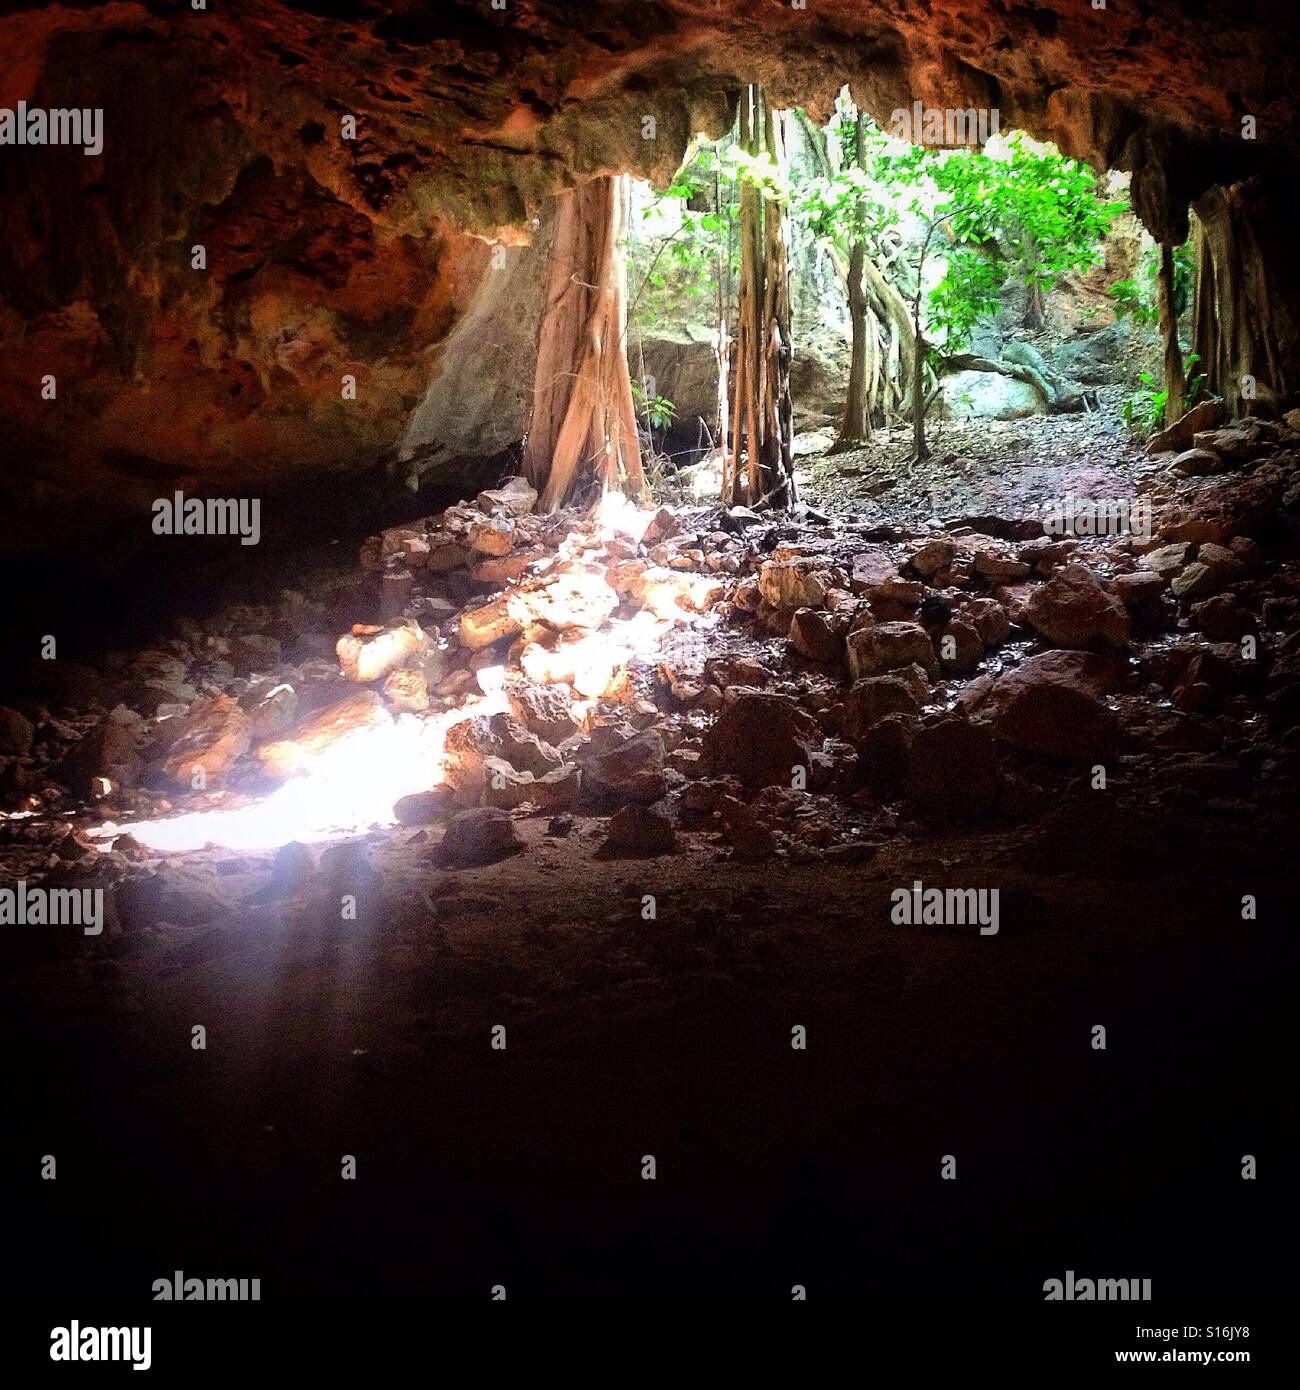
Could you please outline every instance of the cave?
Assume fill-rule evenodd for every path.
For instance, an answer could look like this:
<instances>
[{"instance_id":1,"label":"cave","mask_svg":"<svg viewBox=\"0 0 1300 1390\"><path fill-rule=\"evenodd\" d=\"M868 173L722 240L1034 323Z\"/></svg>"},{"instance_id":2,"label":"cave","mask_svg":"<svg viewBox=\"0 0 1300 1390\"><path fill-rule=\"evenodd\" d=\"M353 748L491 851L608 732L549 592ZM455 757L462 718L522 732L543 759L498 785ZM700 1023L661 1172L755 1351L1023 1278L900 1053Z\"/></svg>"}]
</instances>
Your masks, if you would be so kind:
<instances>
[{"instance_id":1,"label":"cave","mask_svg":"<svg viewBox=\"0 0 1300 1390\"><path fill-rule=\"evenodd\" d=\"M0 555L17 606L0 681L0 918L12 1268L62 1307L46 1359L71 1359L96 1320L162 1321L171 1301L852 1299L883 1328L930 1328L998 1299L996 1355L1010 1357L1051 1301L1147 1302L1110 1322L1044 1321L1048 1348L1106 1363L1150 1337L1166 1360L1261 1350L1246 1311L1288 1282L1284 1240L1300 692L1299 24L1282 0L734 0L272 0L18 4L0 8ZM279 1328L223 1309L222 1345Z\"/></svg>"}]
</instances>

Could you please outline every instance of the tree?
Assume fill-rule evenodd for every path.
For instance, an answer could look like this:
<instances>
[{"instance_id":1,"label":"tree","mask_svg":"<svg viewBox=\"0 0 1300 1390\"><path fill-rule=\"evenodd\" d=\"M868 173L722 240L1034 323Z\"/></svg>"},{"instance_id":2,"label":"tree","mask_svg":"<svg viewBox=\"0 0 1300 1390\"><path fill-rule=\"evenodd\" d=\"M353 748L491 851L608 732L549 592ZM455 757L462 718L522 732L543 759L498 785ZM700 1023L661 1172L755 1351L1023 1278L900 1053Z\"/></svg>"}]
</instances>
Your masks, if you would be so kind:
<instances>
[{"instance_id":1,"label":"tree","mask_svg":"<svg viewBox=\"0 0 1300 1390\"><path fill-rule=\"evenodd\" d=\"M1015 133L996 151L915 149L886 159L891 176L916 188L910 209L920 222L921 238L916 257L916 279L911 302L917 350L913 366L913 462L929 457L924 428L923 364L928 352L952 353L969 341L977 324L997 310L1001 288L1013 271L1030 287L1049 288L1060 274L1092 264L1098 240L1121 205L1097 198L1095 177L1082 166L1059 155L1051 145L1039 146ZM1048 395L1049 407L1056 404L1057 388L1035 363L996 363L993 368L1032 382ZM933 252L944 260L944 275L926 298L926 265Z\"/></svg>"},{"instance_id":2,"label":"tree","mask_svg":"<svg viewBox=\"0 0 1300 1390\"><path fill-rule=\"evenodd\" d=\"M1192 343L1208 387L1223 398L1232 414L1273 414L1286 409L1300 394L1300 315L1293 307L1300 303L1300 260L1294 252L1294 231L1300 212L1300 197L1293 179L1266 180L1257 176L1229 186L1210 188L1195 204L1195 282Z\"/></svg>"},{"instance_id":3,"label":"tree","mask_svg":"<svg viewBox=\"0 0 1300 1390\"><path fill-rule=\"evenodd\" d=\"M524 452L524 471L541 495L539 505L546 511L610 489L624 489L639 497L645 488L626 353L626 267L621 245L626 221L627 188L625 178L604 176L561 194L550 256L535 375L533 412Z\"/></svg>"},{"instance_id":4,"label":"tree","mask_svg":"<svg viewBox=\"0 0 1300 1390\"><path fill-rule=\"evenodd\" d=\"M1178 314L1175 305L1174 282L1175 277L1174 248L1165 241L1159 246L1158 301L1159 325L1163 340L1163 370L1165 397L1164 410L1164 424L1172 423L1183 415L1186 392L1186 381L1183 365L1183 355L1178 336Z\"/></svg>"},{"instance_id":5,"label":"tree","mask_svg":"<svg viewBox=\"0 0 1300 1390\"><path fill-rule=\"evenodd\" d=\"M792 352L789 291L785 249L783 192L779 180L783 157L782 114L769 108L760 89L752 84L744 90L740 102L738 155L742 168L739 219L740 258L729 448L723 455L722 495L725 502L769 503L781 509L796 502L793 462L793 431L789 376ZM740 467L743 441L746 468Z\"/></svg>"},{"instance_id":6,"label":"tree","mask_svg":"<svg viewBox=\"0 0 1300 1390\"><path fill-rule=\"evenodd\" d=\"M720 456L727 452L729 354L731 302L730 286L735 269L738 176L731 136L715 143L701 139L694 141L669 187L651 197L642 210L643 220L669 212L670 232L629 247L628 267L636 286L628 316L635 328L673 322L691 312L692 302L709 296L713 304L713 340L718 367L716 407L717 445ZM641 414L653 428L653 402L657 397L643 371L642 392L637 404Z\"/></svg>"},{"instance_id":7,"label":"tree","mask_svg":"<svg viewBox=\"0 0 1300 1390\"><path fill-rule=\"evenodd\" d=\"M896 211L884 197L877 166L885 142L868 117L841 94L834 131L840 136L840 147L831 146L830 172L807 185L800 207L813 233L828 242L846 284L851 332L851 358L844 410L833 452L851 449L870 440L873 416L883 418L902 390L888 368L897 356L900 322L903 342L910 344L906 308L879 268L884 232L897 222Z\"/></svg>"}]
</instances>

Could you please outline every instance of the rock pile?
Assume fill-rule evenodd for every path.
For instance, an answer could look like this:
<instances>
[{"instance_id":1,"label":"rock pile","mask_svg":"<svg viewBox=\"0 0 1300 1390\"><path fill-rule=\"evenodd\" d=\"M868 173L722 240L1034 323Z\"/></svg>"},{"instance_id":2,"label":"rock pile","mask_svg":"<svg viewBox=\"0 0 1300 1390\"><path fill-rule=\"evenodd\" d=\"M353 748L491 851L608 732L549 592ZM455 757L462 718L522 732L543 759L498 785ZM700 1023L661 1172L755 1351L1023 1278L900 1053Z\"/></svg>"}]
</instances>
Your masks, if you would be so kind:
<instances>
[{"instance_id":1,"label":"rock pile","mask_svg":"<svg viewBox=\"0 0 1300 1390\"><path fill-rule=\"evenodd\" d=\"M31 698L0 711L0 747L8 806L133 822L201 808L254 804L276 785L312 774L323 754L350 745L364 760L376 730L424 730L427 776L396 803L391 819L445 833L438 854L447 868L485 863L520 849L513 821L531 816L609 818L603 840L608 854L681 853L697 836L740 860L842 858L909 823L1036 817L1069 779L1128 776L1162 751L1243 760L1280 786L1291 784L1300 736L1300 566L1292 556L1300 420L1196 429L1188 447L1213 458L1190 466L1180 437L1150 467L1151 533L1057 537L1019 519L973 518L940 530L904 531L695 508L648 512L611 500L591 513L536 514L534 490L520 477L424 520L384 530L362 546L360 574L321 598L290 589L272 603L227 610L214 628L191 624L157 648L106 656L101 669L38 670Z\"/></svg>"}]
</instances>

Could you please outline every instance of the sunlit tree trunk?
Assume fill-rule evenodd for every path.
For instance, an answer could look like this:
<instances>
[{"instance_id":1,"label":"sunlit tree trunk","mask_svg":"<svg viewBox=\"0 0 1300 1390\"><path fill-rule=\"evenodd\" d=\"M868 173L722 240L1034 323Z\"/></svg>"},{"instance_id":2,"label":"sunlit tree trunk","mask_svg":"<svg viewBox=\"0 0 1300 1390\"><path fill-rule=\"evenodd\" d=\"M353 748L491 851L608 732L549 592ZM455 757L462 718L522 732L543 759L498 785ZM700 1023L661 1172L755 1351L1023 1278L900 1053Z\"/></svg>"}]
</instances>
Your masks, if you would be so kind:
<instances>
[{"instance_id":1,"label":"sunlit tree trunk","mask_svg":"<svg viewBox=\"0 0 1300 1390\"><path fill-rule=\"evenodd\" d=\"M918 286L913 306L913 338L914 342L912 390L913 440L912 460L919 463L928 459L930 454L925 435L924 420L926 408L926 399L924 387L924 365L925 345L920 326L920 307L923 290Z\"/></svg>"},{"instance_id":2,"label":"sunlit tree trunk","mask_svg":"<svg viewBox=\"0 0 1300 1390\"><path fill-rule=\"evenodd\" d=\"M843 417L834 450L842 450L851 448L870 440L870 406L868 377L869 351L876 332L876 324L869 321L869 308L864 280L867 255L864 241L859 237L852 242L847 275L848 302L851 330L851 355L848 385ZM865 163L865 116L859 111L855 124L855 160L860 169Z\"/></svg>"},{"instance_id":3,"label":"sunlit tree trunk","mask_svg":"<svg viewBox=\"0 0 1300 1390\"><path fill-rule=\"evenodd\" d=\"M795 503L792 412L789 388L791 356L790 308L783 213L780 201L745 179L741 183L739 213L740 261L730 451L724 458L723 496L728 502L767 503L782 509ZM760 89L751 85L742 93L738 142L750 156L769 152L779 168L783 161L780 115L768 110Z\"/></svg>"},{"instance_id":4,"label":"sunlit tree trunk","mask_svg":"<svg viewBox=\"0 0 1300 1390\"><path fill-rule=\"evenodd\" d=\"M569 502L593 499L607 489L620 489L640 497L645 488L626 353L626 268L622 241L626 222L627 186L624 177L600 177L566 193L559 199L539 341L532 418L524 452L525 473L541 493L540 507L550 511Z\"/></svg>"}]
</instances>

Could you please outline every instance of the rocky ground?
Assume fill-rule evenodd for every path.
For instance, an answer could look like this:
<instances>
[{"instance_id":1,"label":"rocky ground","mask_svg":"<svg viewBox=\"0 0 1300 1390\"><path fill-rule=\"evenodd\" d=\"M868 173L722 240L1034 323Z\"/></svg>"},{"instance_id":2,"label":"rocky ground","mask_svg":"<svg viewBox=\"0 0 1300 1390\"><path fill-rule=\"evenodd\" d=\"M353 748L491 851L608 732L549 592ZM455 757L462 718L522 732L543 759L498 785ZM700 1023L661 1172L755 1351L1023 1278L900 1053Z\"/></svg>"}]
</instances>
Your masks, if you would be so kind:
<instances>
[{"instance_id":1,"label":"rocky ground","mask_svg":"<svg viewBox=\"0 0 1300 1390\"><path fill-rule=\"evenodd\" d=\"M105 889L103 936L6 927L3 996L13 1040L44 1060L16 1080L16 1127L33 1153L63 1140L73 1184L111 1179L121 1200L73 1232L89 1270L131 1279L207 1259L263 1268L285 1291L463 1291L506 1275L568 1293L653 1285L701 1230L700 1271L779 1296L802 1260L847 1289L925 1282L941 1249L951 1272L1033 1282L1090 1254L1202 1283L1250 1249L1267 1219L1228 1179L1278 1122L1268 1057L1280 1040L1300 724L1300 571L1294 547L1300 420L1224 427L1206 411L1147 454L1102 438L1092 417L1020 422L995 435L942 437L925 484L841 455L808 464L820 508L790 519L707 505L538 517L522 479L366 541L357 563L286 577L280 594L177 622L151 646L33 664L1 715L3 879ZM915 882L1001 891L998 935L891 923L890 894ZM1049 502L1066 497L1150 497L1150 535L1045 534ZM935 1202L938 1154L967 1153L977 1189ZM1084 1036L1101 1013L1131 1067L1099 1073ZM378 1181L340 1205L336 1155L360 1152ZM1019 466L1010 434L1055 430L1058 460ZM1217 1181L1233 1229L1199 1230L1186 1212ZM651 1198L637 1179L641 1155L654 1152L670 1179ZM859 1182L895 1195L888 1216L855 1199ZM873 1243L878 1259L846 1262L841 1242ZM60 1230L71 1216L45 1198L37 1218ZM789 1046L795 1024L815 1041L808 1057ZM194 1022L213 1039L204 1054L189 1048ZM488 1044L495 1024L510 1032L503 1057Z\"/></svg>"}]
</instances>

